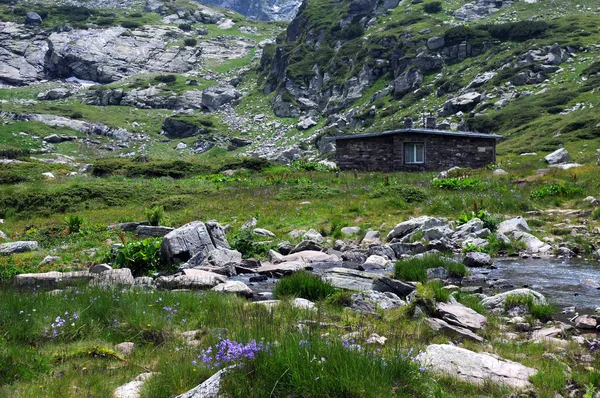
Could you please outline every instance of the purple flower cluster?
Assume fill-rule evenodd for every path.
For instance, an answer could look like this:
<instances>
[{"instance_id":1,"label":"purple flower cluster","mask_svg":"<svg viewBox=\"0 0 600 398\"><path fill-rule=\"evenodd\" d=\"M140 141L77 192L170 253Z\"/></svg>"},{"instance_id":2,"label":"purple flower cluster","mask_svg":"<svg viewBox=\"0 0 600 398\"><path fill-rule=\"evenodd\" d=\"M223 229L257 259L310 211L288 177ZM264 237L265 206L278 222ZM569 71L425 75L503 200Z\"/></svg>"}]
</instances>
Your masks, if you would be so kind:
<instances>
[{"instance_id":1,"label":"purple flower cluster","mask_svg":"<svg viewBox=\"0 0 600 398\"><path fill-rule=\"evenodd\" d=\"M200 355L197 357L207 366L212 369L219 367L224 364L228 364L241 361L245 359L250 360L254 359L259 352L270 352L270 343L266 344L252 340L245 344L230 340L231 339L223 339L213 346L201 351ZM196 365L197 361L193 361L192 364Z\"/></svg>"},{"instance_id":2,"label":"purple flower cluster","mask_svg":"<svg viewBox=\"0 0 600 398\"><path fill-rule=\"evenodd\" d=\"M51 338L55 338L64 333L70 327L75 327L75 321L79 320L79 316L76 312L71 316L69 316L69 312L65 312L62 316L57 316L54 321L49 328L47 326L45 329L45 335Z\"/></svg>"},{"instance_id":3,"label":"purple flower cluster","mask_svg":"<svg viewBox=\"0 0 600 398\"><path fill-rule=\"evenodd\" d=\"M600 352L600 341L595 341L591 343L590 347L590 351L595 351L596 349L596 352Z\"/></svg>"}]
</instances>

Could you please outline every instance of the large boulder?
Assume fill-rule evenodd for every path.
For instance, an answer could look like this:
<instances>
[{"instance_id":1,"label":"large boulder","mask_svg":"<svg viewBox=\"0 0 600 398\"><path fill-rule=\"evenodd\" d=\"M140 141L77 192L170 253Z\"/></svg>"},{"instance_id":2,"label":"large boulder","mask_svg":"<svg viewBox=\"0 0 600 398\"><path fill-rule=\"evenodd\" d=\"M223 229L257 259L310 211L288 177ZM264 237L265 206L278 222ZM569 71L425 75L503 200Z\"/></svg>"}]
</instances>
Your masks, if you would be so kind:
<instances>
[{"instance_id":1,"label":"large boulder","mask_svg":"<svg viewBox=\"0 0 600 398\"><path fill-rule=\"evenodd\" d=\"M561 148L557 150L544 157L544 160L549 164L554 165L552 164L568 163L571 159L571 158L568 152L565 148Z\"/></svg>"},{"instance_id":2,"label":"large boulder","mask_svg":"<svg viewBox=\"0 0 600 398\"><path fill-rule=\"evenodd\" d=\"M448 116L456 114L458 112L469 112L474 109L477 104L481 101L481 94L474 92L470 92L461 95L455 98L449 100L443 104L442 111L440 112L441 116Z\"/></svg>"},{"instance_id":3,"label":"large boulder","mask_svg":"<svg viewBox=\"0 0 600 398\"><path fill-rule=\"evenodd\" d=\"M426 318L424 321L435 331L461 339L466 339L471 340L477 342L483 342L483 338L479 336L469 329L454 325L450 324L442 319L432 318Z\"/></svg>"},{"instance_id":4,"label":"large boulder","mask_svg":"<svg viewBox=\"0 0 600 398\"><path fill-rule=\"evenodd\" d=\"M174 116L166 118L164 122L162 127L167 136L171 138L185 138L190 137L208 132L206 128L200 126L191 119Z\"/></svg>"},{"instance_id":5,"label":"large boulder","mask_svg":"<svg viewBox=\"0 0 600 398\"><path fill-rule=\"evenodd\" d=\"M512 232L519 231L529 232L530 229L525 219L519 216L519 217L504 221L498 225L497 232L507 235L511 234Z\"/></svg>"},{"instance_id":6,"label":"large boulder","mask_svg":"<svg viewBox=\"0 0 600 398\"><path fill-rule=\"evenodd\" d=\"M231 102L236 99L242 95L232 86L228 85L217 85L205 89L202 93L202 104L208 111L213 112L219 109L223 105Z\"/></svg>"},{"instance_id":7,"label":"large boulder","mask_svg":"<svg viewBox=\"0 0 600 398\"><path fill-rule=\"evenodd\" d=\"M388 234L387 239L389 241L396 239L400 239L418 230L423 230L430 229L434 227L443 226L447 225L447 220L442 218L438 218L427 216L421 216L417 218L412 218L396 225L392 231Z\"/></svg>"},{"instance_id":8,"label":"large boulder","mask_svg":"<svg viewBox=\"0 0 600 398\"><path fill-rule=\"evenodd\" d=\"M26 18L25 22L27 26L28 25L39 26L42 22L42 18L38 13L29 11L31 12L26 12Z\"/></svg>"},{"instance_id":9,"label":"large boulder","mask_svg":"<svg viewBox=\"0 0 600 398\"><path fill-rule=\"evenodd\" d=\"M205 224L200 221L194 221L172 231L163 237L161 248L161 256L163 261L168 264L173 264L186 263L191 267L202 264L203 261L207 259L209 253L216 249Z\"/></svg>"},{"instance_id":10,"label":"large boulder","mask_svg":"<svg viewBox=\"0 0 600 398\"><path fill-rule=\"evenodd\" d=\"M362 309L367 308L370 310L364 312L372 312L376 308L387 310L398 308L406 305L406 302L397 295L391 292L380 292L372 290L367 290L351 295L351 303L350 307L354 309Z\"/></svg>"},{"instance_id":11,"label":"large boulder","mask_svg":"<svg viewBox=\"0 0 600 398\"><path fill-rule=\"evenodd\" d=\"M522 364L502 359L494 355L483 353L478 353L462 348L445 344L435 344L427 347L426 351L419 354L416 359L421 364L432 371L456 377L468 383L482 385L486 382L490 382L520 389L531 387L529 378L538 372L534 369L526 367Z\"/></svg>"},{"instance_id":12,"label":"large boulder","mask_svg":"<svg viewBox=\"0 0 600 398\"><path fill-rule=\"evenodd\" d=\"M240 281L227 281L224 283L222 283L212 288L213 291L238 295L244 297L249 298L253 296L253 291L244 283Z\"/></svg>"},{"instance_id":13,"label":"large boulder","mask_svg":"<svg viewBox=\"0 0 600 398\"><path fill-rule=\"evenodd\" d=\"M465 306L459 303L439 303L436 307L436 313L439 318L451 324L464 328L475 330L483 329L487 324L487 318L468 307Z\"/></svg>"},{"instance_id":14,"label":"large boulder","mask_svg":"<svg viewBox=\"0 0 600 398\"><path fill-rule=\"evenodd\" d=\"M17 241L8 243L0 244L0 255L11 255L11 254L27 252L32 251L38 248L39 244L35 241Z\"/></svg>"},{"instance_id":15,"label":"large boulder","mask_svg":"<svg viewBox=\"0 0 600 398\"><path fill-rule=\"evenodd\" d=\"M542 241L533 235L526 232L516 231L508 236L513 239L524 243L527 251L531 253L535 253L548 256L552 254L553 251L552 246Z\"/></svg>"},{"instance_id":16,"label":"large boulder","mask_svg":"<svg viewBox=\"0 0 600 398\"><path fill-rule=\"evenodd\" d=\"M225 276L207 271L192 269L185 269L182 274L176 275L158 277L155 282L158 288L171 289L184 289L205 290L210 289L218 285L227 281L227 277Z\"/></svg>"},{"instance_id":17,"label":"large boulder","mask_svg":"<svg viewBox=\"0 0 600 398\"><path fill-rule=\"evenodd\" d=\"M423 76L421 72L416 67L410 70L401 74L394 82L394 96L398 98L404 97L407 94L419 88L423 81Z\"/></svg>"},{"instance_id":18,"label":"large boulder","mask_svg":"<svg viewBox=\"0 0 600 398\"><path fill-rule=\"evenodd\" d=\"M474 268L475 267L488 267L492 265L493 261L489 254L484 253L480 252L470 252L465 255L463 262L465 266Z\"/></svg>"},{"instance_id":19,"label":"large boulder","mask_svg":"<svg viewBox=\"0 0 600 398\"><path fill-rule=\"evenodd\" d=\"M57 88L49 90L45 92L38 94L37 99L39 101L64 99L69 97L73 94L70 90L60 87L62 88Z\"/></svg>"}]
</instances>

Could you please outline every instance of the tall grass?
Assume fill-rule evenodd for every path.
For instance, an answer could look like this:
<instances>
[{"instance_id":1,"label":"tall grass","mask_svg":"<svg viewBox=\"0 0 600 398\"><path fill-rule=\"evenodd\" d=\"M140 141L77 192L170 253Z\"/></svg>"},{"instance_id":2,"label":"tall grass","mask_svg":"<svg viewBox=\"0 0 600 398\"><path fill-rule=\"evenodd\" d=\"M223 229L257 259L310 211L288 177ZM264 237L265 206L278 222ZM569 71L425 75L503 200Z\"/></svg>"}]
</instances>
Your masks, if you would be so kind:
<instances>
[{"instance_id":1,"label":"tall grass","mask_svg":"<svg viewBox=\"0 0 600 398\"><path fill-rule=\"evenodd\" d=\"M442 267L450 271L451 276L462 277L468 274L467 268L461 263L459 263L445 256L437 254L427 254L421 257L414 257L397 261L394 268L394 274L397 279L408 281L415 281L423 283L427 282L427 269Z\"/></svg>"},{"instance_id":2,"label":"tall grass","mask_svg":"<svg viewBox=\"0 0 600 398\"><path fill-rule=\"evenodd\" d=\"M338 290L327 281L322 280L320 276L304 271L294 273L290 276L280 279L275 286L274 295L277 298L283 298L298 297L313 301L317 301L322 300L334 294Z\"/></svg>"}]
</instances>

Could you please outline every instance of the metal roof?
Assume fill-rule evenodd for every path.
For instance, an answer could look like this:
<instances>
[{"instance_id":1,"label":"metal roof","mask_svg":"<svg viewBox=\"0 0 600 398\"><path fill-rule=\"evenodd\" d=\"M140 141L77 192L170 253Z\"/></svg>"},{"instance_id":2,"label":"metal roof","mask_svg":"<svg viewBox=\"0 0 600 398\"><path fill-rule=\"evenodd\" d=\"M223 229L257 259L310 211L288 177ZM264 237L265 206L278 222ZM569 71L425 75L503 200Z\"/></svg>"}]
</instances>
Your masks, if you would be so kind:
<instances>
[{"instance_id":1,"label":"metal roof","mask_svg":"<svg viewBox=\"0 0 600 398\"><path fill-rule=\"evenodd\" d=\"M397 134L405 134L409 133L426 134L467 137L478 138L501 139L504 137L499 135L478 133L459 131L454 131L431 129L414 129L391 130L378 133L362 134L329 137L330 140L343 140L376 137Z\"/></svg>"}]
</instances>

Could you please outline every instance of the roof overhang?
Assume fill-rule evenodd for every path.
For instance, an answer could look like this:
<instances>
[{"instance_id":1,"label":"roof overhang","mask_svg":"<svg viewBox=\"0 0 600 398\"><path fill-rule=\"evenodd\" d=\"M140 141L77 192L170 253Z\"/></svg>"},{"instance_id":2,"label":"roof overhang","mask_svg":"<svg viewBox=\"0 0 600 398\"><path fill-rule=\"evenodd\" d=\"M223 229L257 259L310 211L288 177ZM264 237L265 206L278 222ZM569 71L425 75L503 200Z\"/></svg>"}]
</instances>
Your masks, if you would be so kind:
<instances>
[{"instance_id":1,"label":"roof overhang","mask_svg":"<svg viewBox=\"0 0 600 398\"><path fill-rule=\"evenodd\" d=\"M503 136L491 134L475 133L471 132L430 129L402 129L400 130L391 130L378 133L362 134L327 137L331 141L378 137L383 136L399 134L425 134L447 136L453 136L469 138L481 138L498 140L503 138Z\"/></svg>"}]
</instances>

